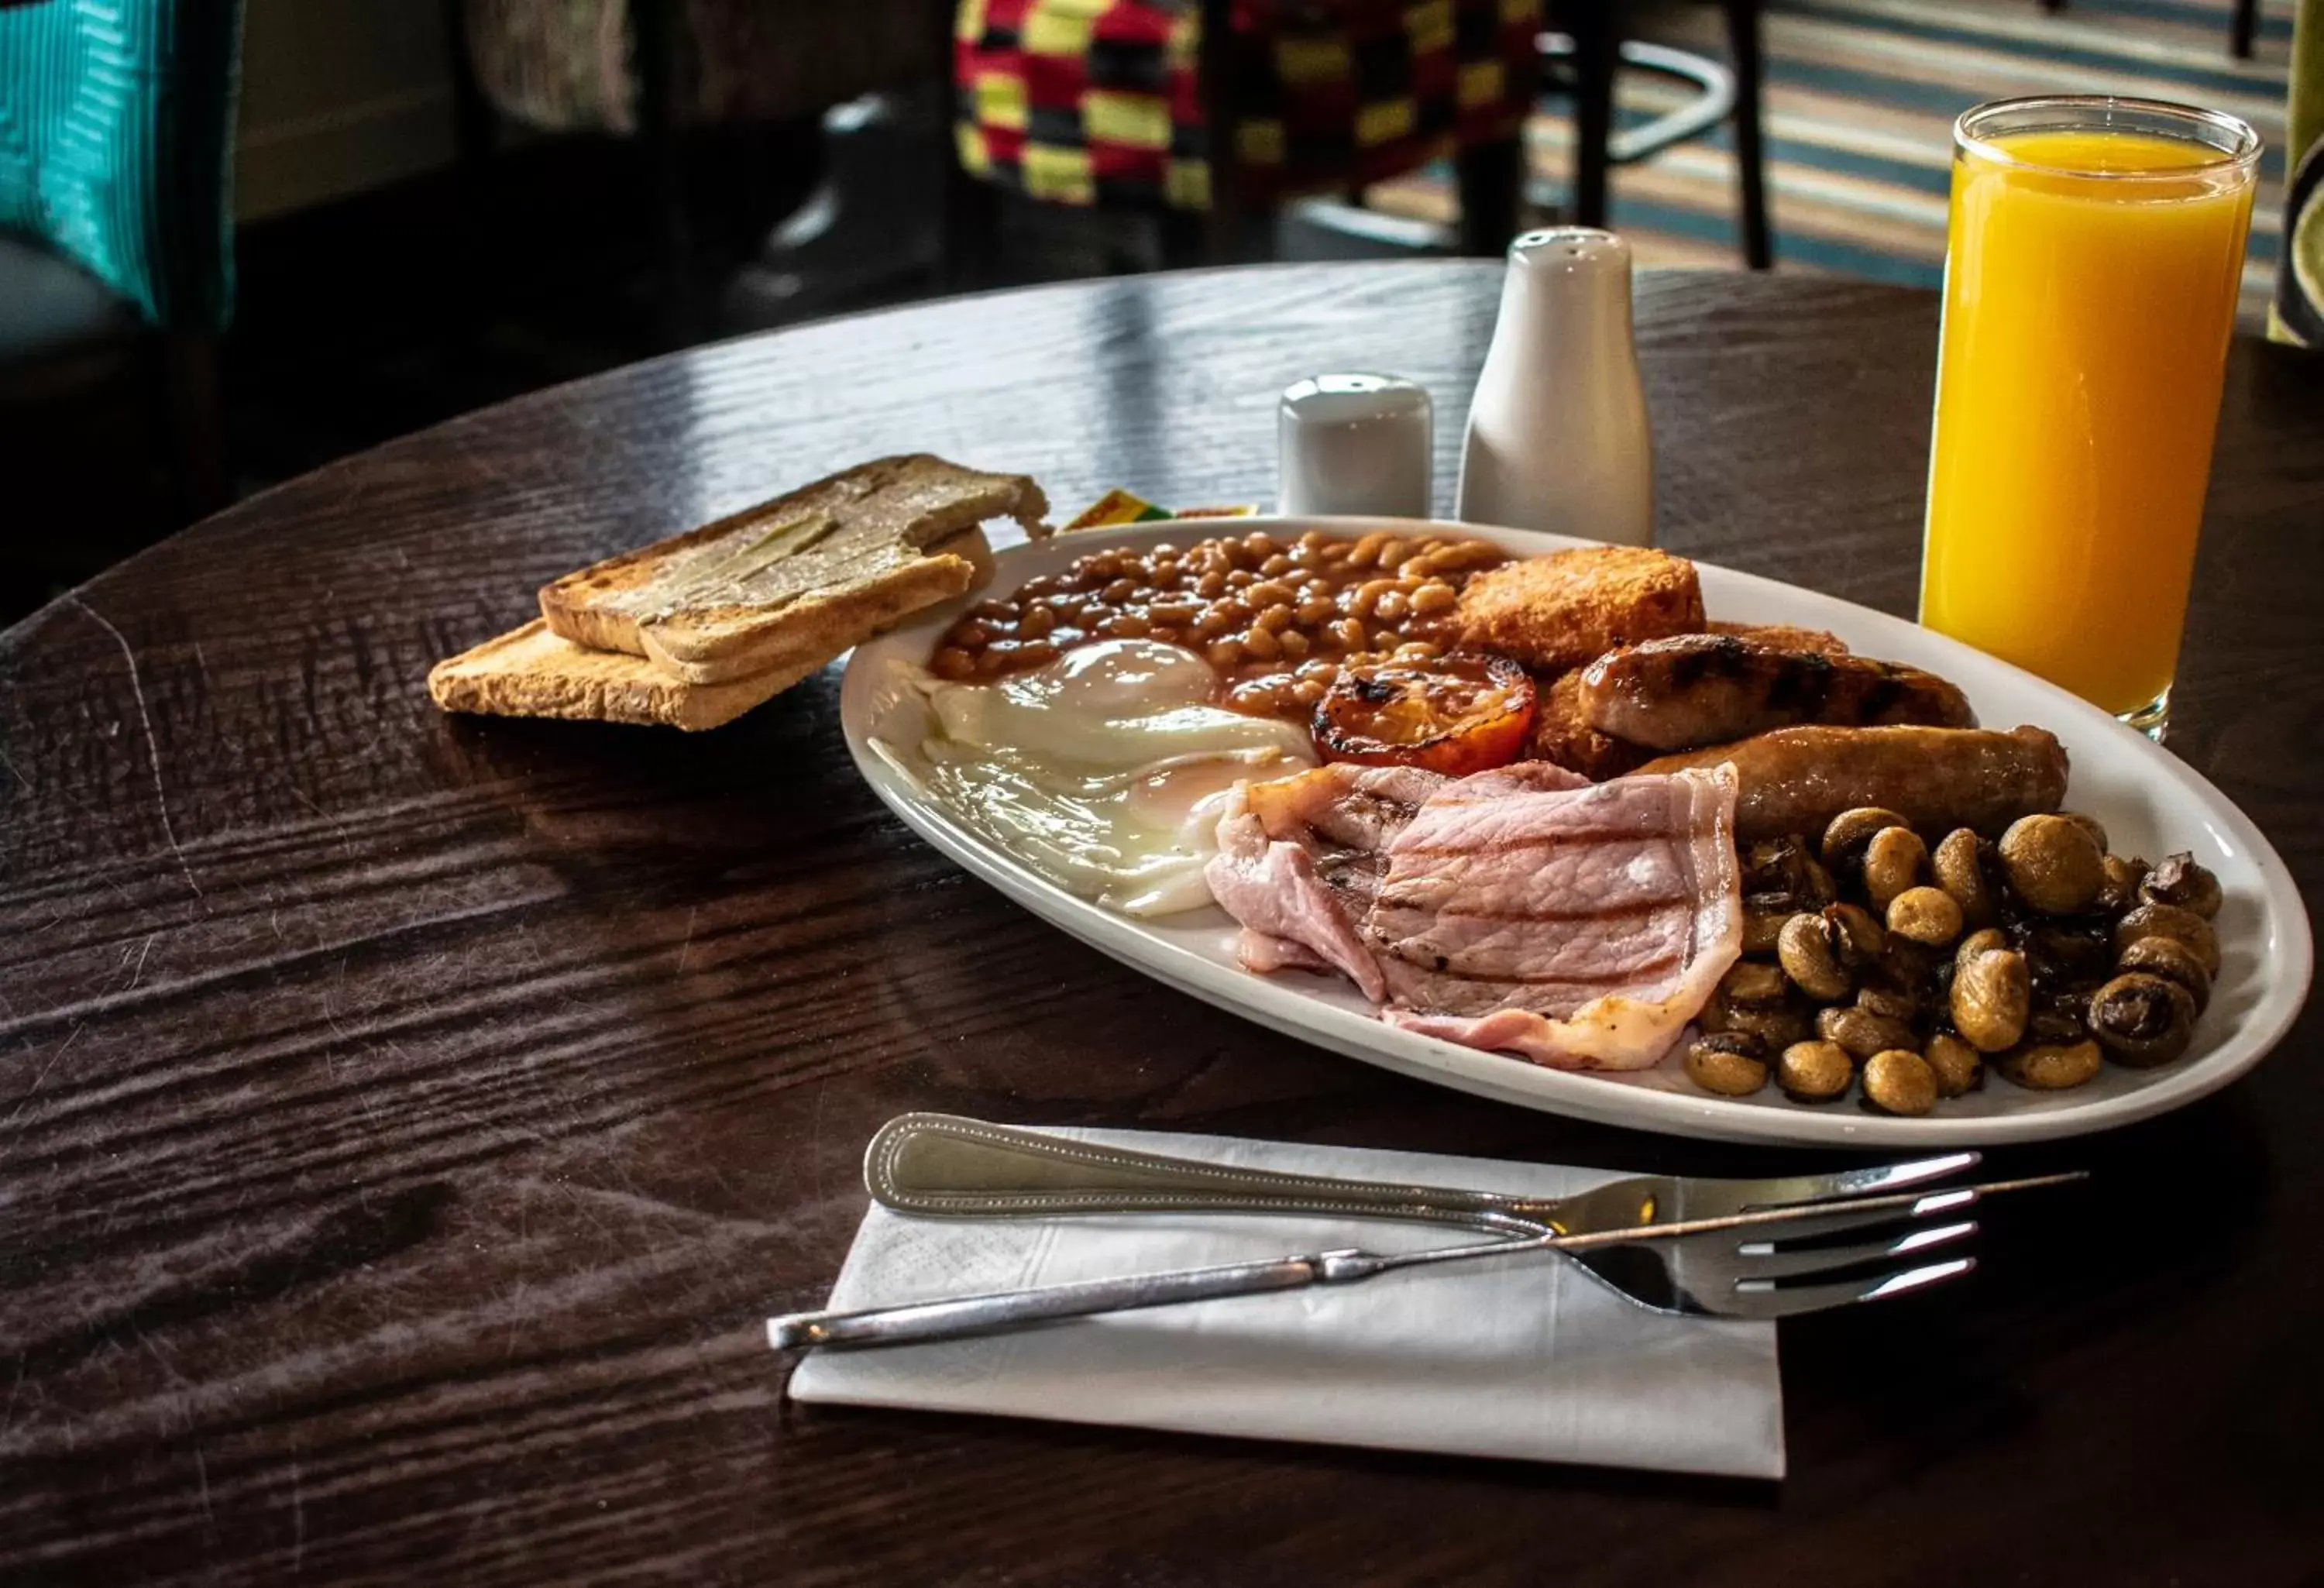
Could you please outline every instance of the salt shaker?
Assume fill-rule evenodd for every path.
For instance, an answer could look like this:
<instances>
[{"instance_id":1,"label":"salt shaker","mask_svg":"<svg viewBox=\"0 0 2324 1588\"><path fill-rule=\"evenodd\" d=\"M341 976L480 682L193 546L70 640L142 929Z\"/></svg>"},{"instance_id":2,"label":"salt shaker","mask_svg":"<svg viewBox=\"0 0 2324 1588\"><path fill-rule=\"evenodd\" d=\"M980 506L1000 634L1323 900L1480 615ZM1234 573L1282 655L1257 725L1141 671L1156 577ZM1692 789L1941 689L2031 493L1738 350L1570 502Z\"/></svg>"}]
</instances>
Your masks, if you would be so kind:
<instances>
[{"instance_id":1,"label":"salt shaker","mask_svg":"<svg viewBox=\"0 0 2324 1588\"><path fill-rule=\"evenodd\" d=\"M1592 227L1558 227L1524 234L1510 247L1497 325L1473 398L1468 422L1456 514L1462 521L1551 531L1600 541L1646 546L1653 540L1651 442L1632 336L1631 253L1622 238Z\"/></svg>"},{"instance_id":2,"label":"salt shaker","mask_svg":"<svg viewBox=\"0 0 2324 1588\"><path fill-rule=\"evenodd\" d=\"M1278 406L1279 475L1277 512L1284 515L1343 515L1427 518L1432 509L1433 406L1426 390L1409 381L1379 374L1337 374L1299 381L1285 390Z\"/></svg>"}]
</instances>

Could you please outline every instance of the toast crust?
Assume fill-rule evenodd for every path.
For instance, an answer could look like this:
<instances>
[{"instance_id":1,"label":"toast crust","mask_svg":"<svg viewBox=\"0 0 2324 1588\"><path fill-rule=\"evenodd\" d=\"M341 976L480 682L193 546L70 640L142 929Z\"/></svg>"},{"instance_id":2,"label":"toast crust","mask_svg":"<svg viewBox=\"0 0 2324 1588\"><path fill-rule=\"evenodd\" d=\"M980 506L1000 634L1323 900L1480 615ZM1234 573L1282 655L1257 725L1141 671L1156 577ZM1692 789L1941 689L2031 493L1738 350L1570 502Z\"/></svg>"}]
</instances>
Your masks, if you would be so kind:
<instances>
[{"instance_id":1,"label":"toast crust","mask_svg":"<svg viewBox=\"0 0 2324 1588\"><path fill-rule=\"evenodd\" d=\"M445 711L670 726L695 732L722 725L820 669L823 660L723 682L694 685L669 678L642 658L577 646L535 620L434 666L427 678L430 697Z\"/></svg>"},{"instance_id":2,"label":"toast crust","mask_svg":"<svg viewBox=\"0 0 2324 1588\"><path fill-rule=\"evenodd\" d=\"M540 613L550 631L579 646L637 655L685 683L717 683L828 659L911 613L973 588L991 563L977 527L991 517L1011 516L1036 537L1047 534L1046 497L1026 476L981 473L922 453L870 462L692 531L564 577L540 590Z\"/></svg>"}]
</instances>

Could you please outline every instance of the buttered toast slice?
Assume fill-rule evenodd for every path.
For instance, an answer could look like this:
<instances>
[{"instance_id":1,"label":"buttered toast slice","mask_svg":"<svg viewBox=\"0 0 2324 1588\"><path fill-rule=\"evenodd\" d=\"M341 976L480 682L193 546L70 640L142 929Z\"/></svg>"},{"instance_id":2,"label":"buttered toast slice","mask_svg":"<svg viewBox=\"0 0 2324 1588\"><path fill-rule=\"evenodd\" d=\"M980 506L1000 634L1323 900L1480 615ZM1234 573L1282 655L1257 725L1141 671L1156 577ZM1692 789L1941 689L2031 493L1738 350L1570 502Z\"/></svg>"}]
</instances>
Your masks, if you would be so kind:
<instances>
[{"instance_id":1,"label":"buttered toast slice","mask_svg":"<svg viewBox=\"0 0 2324 1588\"><path fill-rule=\"evenodd\" d=\"M540 591L542 619L556 634L580 646L643 657L674 679L696 684L722 682L825 661L919 609L965 592L990 576L990 554L978 526L993 517L1011 517L1035 537L1047 534L1046 498L1030 478L970 470L923 453L867 463L717 522L560 578Z\"/></svg>"},{"instance_id":2,"label":"buttered toast slice","mask_svg":"<svg viewBox=\"0 0 2324 1588\"><path fill-rule=\"evenodd\" d=\"M671 726L693 732L722 725L820 669L820 661L783 668L723 682L698 684L680 682L641 657L580 647L549 631L542 620L538 619L435 666L427 678L430 696L445 711Z\"/></svg>"}]
</instances>

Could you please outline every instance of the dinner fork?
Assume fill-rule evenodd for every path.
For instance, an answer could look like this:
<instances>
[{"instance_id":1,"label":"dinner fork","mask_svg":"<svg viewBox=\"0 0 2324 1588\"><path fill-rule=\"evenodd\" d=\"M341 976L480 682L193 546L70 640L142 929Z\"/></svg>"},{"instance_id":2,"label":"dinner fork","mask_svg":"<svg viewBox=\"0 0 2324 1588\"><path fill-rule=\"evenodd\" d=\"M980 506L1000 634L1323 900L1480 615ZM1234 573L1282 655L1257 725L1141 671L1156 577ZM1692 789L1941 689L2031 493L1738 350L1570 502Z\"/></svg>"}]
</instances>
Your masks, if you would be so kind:
<instances>
[{"instance_id":1,"label":"dinner fork","mask_svg":"<svg viewBox=\"0 0 2324 1588\"><path fill-rule=\"evenodd\" d=\"M1345 1248L1255 1261L1069 1283L852 1311L819 1311L770 1318L768 1338L777 1350L825 1345L875 1345L950 1339L1053 1320L1315 1286L1359 1282L1397 1269L1547 1251L1575 1254L1621 1248L1662 1256L1659 1310L1725 1317L1775 1318L1911 1293L1962 1276L1975 1262L1965 1256L1812 1284L1777 1283L1912 1257L1976 1233L1973 1221L1919 1226L1895 1237L1845 1247L1802 1248L1794 1244L1899 1220L1914 1221L1964 1210L1985 1196L2083 1178L2071 1173L1926 1194L1907 1192L1855 1199L1840 1213L1812 1205L1757 1209L1631 1228L1563 1234L1550 1231L1392 1255Z\"/></svg>"},{"instance_id":2,"label":"dinner fork","mask_svg":"<svg viewBox=\"0 0 2324 1588\"><path fill-rule=\"evenodd\" d=\"M914 1215L971 1218L1170 1212L1377 1217L1450 1224L1518 1240L1645 1228L1768 1208L1829 1203L1846 1205L1960 1173L1980 1161L1973 1151L1852 1170L1755 1179L1631 1176L1558 1198L1262 1170L1084 1141L956 1116L924 1113L901 1115L884 1125L867 1146L863 1177L873 1198L892 1210ZM1597 1245L1564 1249L1564 1254L1618 1293L1652 1310L1774 1317L1822 1305L1803 1290L1775 1293L1738 1288L1742 1281L1793 1277L1898 1257L1943 1242L1923 1231L1889 1242L1866 1241L1838 1253L1736 1251L1728 1247ZM1882 1211L1869 1219L1821 1231L1831 1235L1897 1218ZM1943 1232L1943 1242L1967 1238L1970 1226Z\"/></svg>"},{"instance_id":3,"label":"dinner fork","mask_svg":"<svg viewBox=\"0 0 2324 1588\"><path fill-rule=\"evenodd\" d=\"M1307 1175L1242 1167L1086 1141L938 1113L899 1115L881 1127L867 1146L863 1171L867 1189L884 1207L917 1216L976 1218L1159 1212L1309 1214L1423 1221L1504 1234L1582 1233L1894 1192L1960 1174L1979 1163L1979 1154L1967 1151L1870 1168L1755 1179L1637 1176L1613 1180L1563 1197L1545 1198L1446 1186Z\"/></svg>"}]
</instances>

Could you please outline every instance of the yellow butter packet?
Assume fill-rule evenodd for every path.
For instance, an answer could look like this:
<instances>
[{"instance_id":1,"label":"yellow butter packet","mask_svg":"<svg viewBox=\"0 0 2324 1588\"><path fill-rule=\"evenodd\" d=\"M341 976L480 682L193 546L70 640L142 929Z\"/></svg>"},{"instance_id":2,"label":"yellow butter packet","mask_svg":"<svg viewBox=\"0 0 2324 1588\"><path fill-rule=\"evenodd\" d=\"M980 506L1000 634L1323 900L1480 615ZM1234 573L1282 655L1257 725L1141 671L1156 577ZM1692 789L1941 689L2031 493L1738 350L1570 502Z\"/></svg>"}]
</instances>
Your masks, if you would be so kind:
<instances>
[{"instance_id":1,"label":"yellow butter packet","mask_svg":"<svg viewBox=\"0 0 2324 1588\"><path fill-rule=\"evenodd\" d=\"M1253 516L1260 510L1254 504L1237 504L1166 509L1126 491L1117 488L1109 491L1064 525L1060 532L1176 519L1217 518Z\"/></svg>"},{"instance_id":2,"label":"yellow butter packet","mask_svg":"<svg viewBox=\"0 0 2324 1588\"><path fill-rule=\"evenodd\" d=\"M1063 526L1062 532L1167 519L1172 516L1170 512L1124 490L1117 488L1108 492Z\"/></svg>"}]
</instances>

